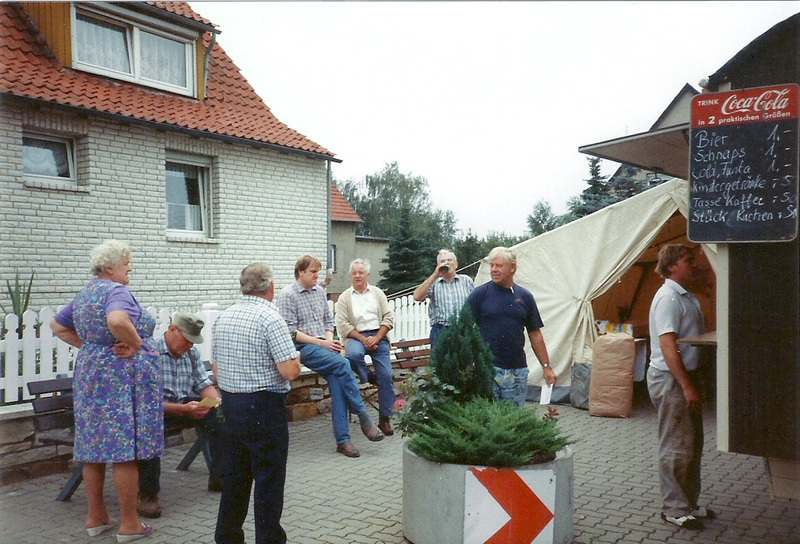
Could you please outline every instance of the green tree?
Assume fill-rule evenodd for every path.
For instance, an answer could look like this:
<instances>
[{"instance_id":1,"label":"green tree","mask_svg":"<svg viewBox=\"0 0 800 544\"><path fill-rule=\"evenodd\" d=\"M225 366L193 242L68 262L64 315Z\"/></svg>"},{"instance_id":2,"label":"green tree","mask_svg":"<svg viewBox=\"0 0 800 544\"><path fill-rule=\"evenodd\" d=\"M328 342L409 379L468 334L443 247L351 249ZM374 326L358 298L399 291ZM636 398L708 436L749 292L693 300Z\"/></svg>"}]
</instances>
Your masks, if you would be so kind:
<instances>
[{"instance_id":1,"label":"green tree","mask_svg":"<svg viewBox=\"0 0 800 544\"><path fill-rule=\"evenodd\" d=\"M452 249L458 260L460 269L459 273L466 274L474 278L477 272L481 259L486 256L482 242L470 229L462 238L457 239L453 245Z\"/></svg>"},{"instance_id":2,"label":"green tree","mask_svg":"<svg viewBox=\"0 0 800 544\"><path fill-rule=\"evenodd\" d=\"M431 367L442 382L454 386L457 391L456 398L461 402L466 402L476 397L493 398L494 380L495 373L492 353L488 345L483 339L475 322L470 307L465 305L450 326L443 329L436 341L431 354Z\"/></svg>"},{"instance_id":3,"label":"green tree","mask_svg":"<svg viewBox=\"0 0 800 544\"><path fill-rule=\"evenodd\" d=\"M582 217L607 206L617 201L612 192L611 188L608 183L608 177L601 175L600 163L601 159L594 157L588 157L590 178L586 180L588 186L579 197L571 199L569 203L571 213L576 217Z\"/></svg>"},{"instance_id":4,"label":"green tree","mask_svg":"<svg viewBox=\"0 0 800 544\"><path fill-rule=\"evenodd\" d=\"M360 181L350 180L343 182L337 180L337 186L363 220L357 229L357 234L394 239L398 234L402 209L409 208L413 222L419 235L426 239L430 246L439 248L451 247L455 239L455 219L451 211L443 211L434 208L429 198L427 178L401 173L397 161L386 164L380 172L366 176Z\"/></svg>"},{"instance_id":5,"label":"green tree","mask_svg":"<svg viewBox=\"0 0 800 544\"><path fill-rule=\"evenodd\" d=\"M532 213L528 215L527 219L528 229L529 236L537 236L564 224L564 216L559 216L554 213L550 204L543 200L539 200L534 206Z\"/></svg>"},{"instance_id":6,"label":"green tree","mask_svg":"<svg viewBox=\"0 0 800 544\"><path fill-rule=\"evenodd\" d=\"M420 231L420 227L412 221L412 211L410 206L406 205L401 208L397 232L391 237L386 257L382 262L387 263L388 267L382 271L379 286L390 295L413 288L420 283L430 274L431 264L436 250Z\"/></svg>"}]
</instances>

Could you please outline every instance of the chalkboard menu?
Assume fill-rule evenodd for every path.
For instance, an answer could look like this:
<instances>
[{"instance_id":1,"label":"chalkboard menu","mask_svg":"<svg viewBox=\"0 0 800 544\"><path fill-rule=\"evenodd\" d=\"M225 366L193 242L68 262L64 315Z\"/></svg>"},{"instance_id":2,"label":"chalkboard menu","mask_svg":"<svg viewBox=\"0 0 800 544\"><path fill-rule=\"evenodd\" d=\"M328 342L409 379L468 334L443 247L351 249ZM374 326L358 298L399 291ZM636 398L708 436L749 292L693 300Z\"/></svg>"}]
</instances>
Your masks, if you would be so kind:
<instances>
[{"instance_id":1,"label":"chalkboard menu","mask_svg":"<svg viewBox=\"0 0 800 544\"><path fill-rule=\"evenodd\" d=\"M747 242L790 241L797 235L798 214L798 86L794 84L781 85L698 95L692 99L689 174L690 190L688 236L694 242Z\"/></svg>"}]
</instances>

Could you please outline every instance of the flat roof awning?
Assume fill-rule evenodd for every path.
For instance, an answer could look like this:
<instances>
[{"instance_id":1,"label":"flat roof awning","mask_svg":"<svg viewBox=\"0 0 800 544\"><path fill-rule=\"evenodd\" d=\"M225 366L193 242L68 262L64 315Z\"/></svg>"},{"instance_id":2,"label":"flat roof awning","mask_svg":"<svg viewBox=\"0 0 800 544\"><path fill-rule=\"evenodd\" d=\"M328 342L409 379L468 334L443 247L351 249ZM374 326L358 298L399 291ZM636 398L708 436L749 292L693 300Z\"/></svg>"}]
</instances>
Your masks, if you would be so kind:
<instances>
[{"instance_id":1,"label":"flat roof awning","mask_svg":"<svg viewBox=\"0 0 800 544\"><path fill-rule=\"evenodd\" d=\"M579 147L579 152L621 163L633 165L645 170L657 172L688 180L689 149L689 123L673 126Z\"/></svg>"}]
</instances>

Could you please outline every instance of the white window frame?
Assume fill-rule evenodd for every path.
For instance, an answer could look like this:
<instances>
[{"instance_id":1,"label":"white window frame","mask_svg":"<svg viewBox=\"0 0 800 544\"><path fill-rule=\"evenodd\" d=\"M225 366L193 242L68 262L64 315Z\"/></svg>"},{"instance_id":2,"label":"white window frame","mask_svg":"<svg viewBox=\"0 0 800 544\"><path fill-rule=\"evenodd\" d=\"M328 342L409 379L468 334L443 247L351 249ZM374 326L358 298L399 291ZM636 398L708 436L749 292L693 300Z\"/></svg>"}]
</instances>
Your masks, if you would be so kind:
<instances>
[{"instance_id":1,"label":"white window frame","mask_svg":"<svg viewBox=\"0 0 800 544\"><path fill-rule=\"evenodd\" d=\"M212 168L213 162L210 157L201 156L169 151L166 155L164 166L164 226L168 235L172 237L198 239L210 239L214 233L212 224L213 216L213 197ZM198 181L200 185L199 189L200 203L200 216L202 223L202 230L178 229L169 227L169 209L170 203L167 199L166 190L167 163L173 163L198 167L200 173Z\"/></svg>"},{"instance_id":2,"label":"white window frame","mask_svg":"<svg viewBox=\"0 0 800 544\"><path fill-rule=\"evenodd\" d=\"M83 4L78 8L73 2L71 13L72 26L74 30L72 36L73 68L188 96L196 97L196 57L195 44L198 36L187 29L165 22L143 16L137 17L125 12L123 7L106 4L89 5ZM77 17L79 13L84 16L124 29L129 53L130 73L120 71L79 60L78 48ZM166 82L147 78L141 75L141 33L143 31L184 44L186 82L185 86L176 85Z\"/></svg>"},{"instance_id":3,"label":"white window frame","mask_svg":"<svg viewBox=\"0 0 800 544\"><path fill-rule=\"evenodd\" d=\"M75 142L72 138L68 138L38 133L35 132L23 131L23 138L54 142L65 145L68 165L69 175L68 177L45 175L25 172L24 162L21 166L26 181L77 185L76 160L76 149ZM25 144L24 139L22 144L24 153Z\"/></svg>"}]
</instances>

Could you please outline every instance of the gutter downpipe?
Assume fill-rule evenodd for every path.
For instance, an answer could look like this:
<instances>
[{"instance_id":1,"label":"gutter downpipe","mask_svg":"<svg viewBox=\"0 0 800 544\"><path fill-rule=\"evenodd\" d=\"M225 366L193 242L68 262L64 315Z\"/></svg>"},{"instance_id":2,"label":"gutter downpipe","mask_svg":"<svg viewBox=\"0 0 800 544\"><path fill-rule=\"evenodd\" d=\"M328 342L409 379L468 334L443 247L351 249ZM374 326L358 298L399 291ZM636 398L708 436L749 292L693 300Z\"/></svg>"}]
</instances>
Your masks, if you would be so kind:
<instances>
[{"instance_id":1,"label":"gutter downpipe","mask_svg":"<svg viewBox=\"0 0 800 544\"><path fill-rule=\"evenodd\" d=\"M217 35L222 32L215 29L212 32L211 40L208 46L205 51L204 60L204 75L203 96L206 96L206 91L208 83L210 57L211 51L216 41Z\"/></svg>"},{"instance_id":2,"label":"gutter downpipe","mask_svg":"<svg viewBox=\"0 0 800 544\"><path fill-rule=\"evenodd\" d=\"M326 278L332 275L333 268L332 263L332 195L332 167L331 160L326 160L327 168L327 242L326 255L327 255Z\"/></svg>"}]
</instances>

